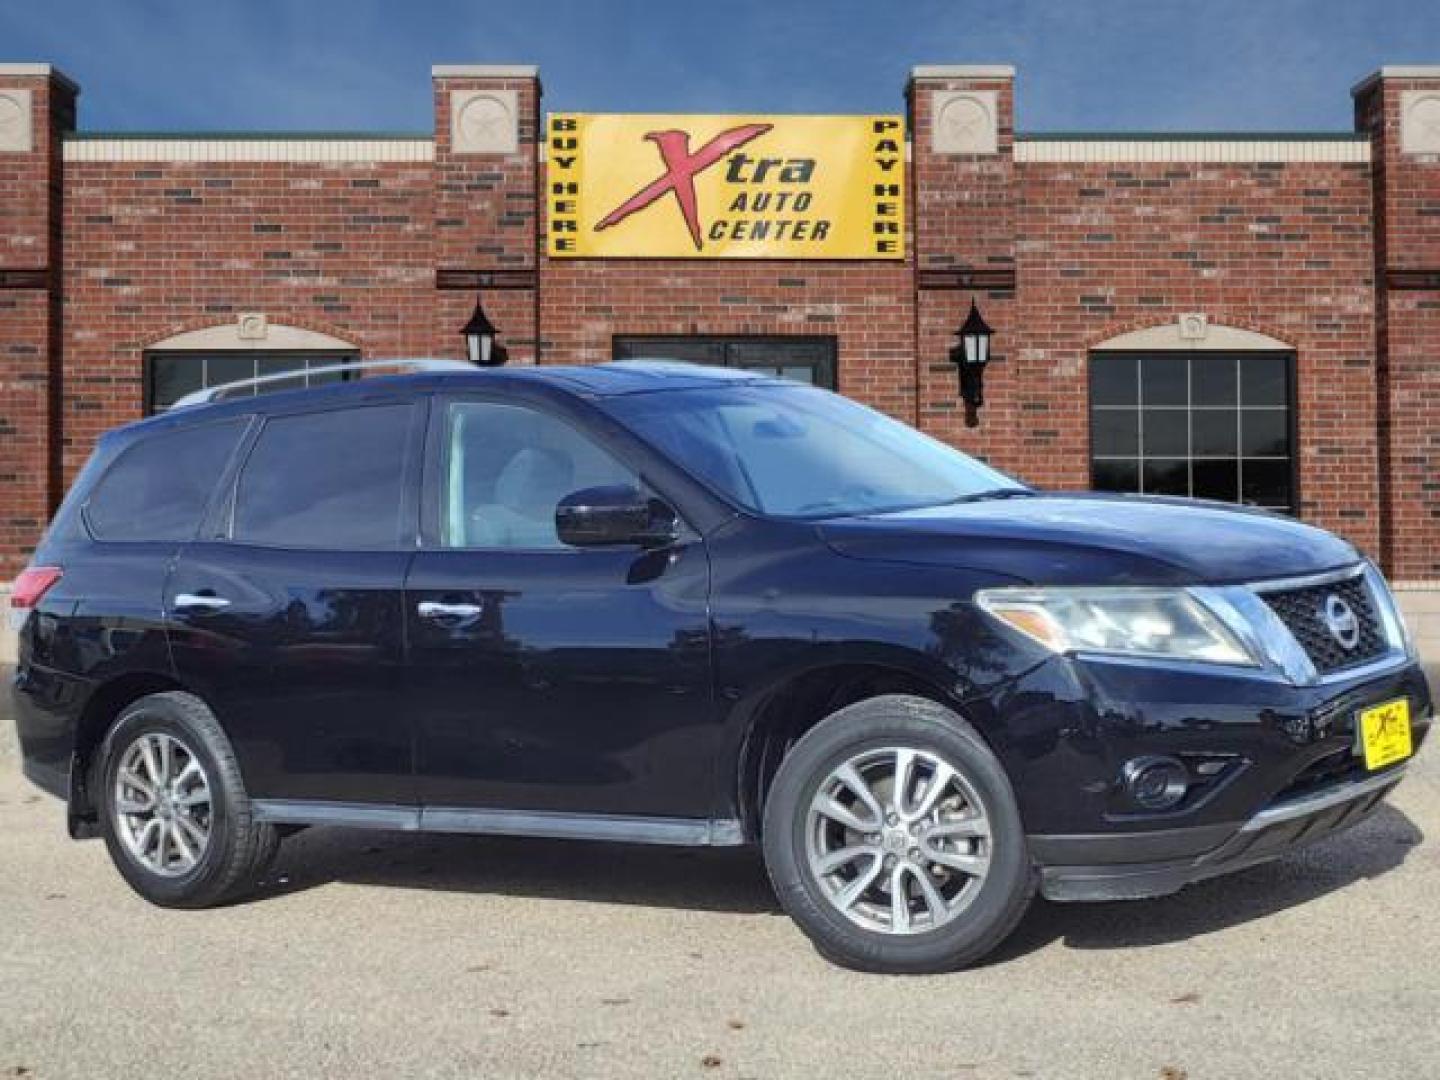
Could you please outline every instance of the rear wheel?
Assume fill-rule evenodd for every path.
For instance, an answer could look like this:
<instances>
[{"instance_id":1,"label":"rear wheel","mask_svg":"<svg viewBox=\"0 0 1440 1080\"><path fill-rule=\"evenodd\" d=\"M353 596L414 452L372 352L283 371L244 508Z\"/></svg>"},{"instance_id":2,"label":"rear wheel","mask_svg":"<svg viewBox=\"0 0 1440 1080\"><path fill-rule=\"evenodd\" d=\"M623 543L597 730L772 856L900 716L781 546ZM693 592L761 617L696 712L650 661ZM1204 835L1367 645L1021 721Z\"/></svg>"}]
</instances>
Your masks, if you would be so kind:
<instances>
[{"instance_id":1,"label":"rear wheel","mask_svg":"<svg viewBox=\"0 0 1440 1080\"><path fill-rule=\"evenodd\" d=\"M953 970L976 962L997 946L1019 922L1034 892L1034 877L1012 789L1000 763L974 730L952 711L925 699L886 695L838 710L805 735L782 762L767 800L764 822L765 859L782 904L825 956L845 966L876 972L923 973Z\"/></svg>"},{"instance_id":2,"label":"rear wheel","mask_svg":"<svg viewBox=\"0 0 1440 1080\"><path fill-rule=\"evenodd\" d=\"M100 799L107 847L119 872L139 895L161 906L204 907L230 900L254 884L274 855L280 841L273 826L255 822L231 745L209 707L189 693L169 692L144 697L127 708L107 734L102 752Z\"/></svg>"}]
</instances>

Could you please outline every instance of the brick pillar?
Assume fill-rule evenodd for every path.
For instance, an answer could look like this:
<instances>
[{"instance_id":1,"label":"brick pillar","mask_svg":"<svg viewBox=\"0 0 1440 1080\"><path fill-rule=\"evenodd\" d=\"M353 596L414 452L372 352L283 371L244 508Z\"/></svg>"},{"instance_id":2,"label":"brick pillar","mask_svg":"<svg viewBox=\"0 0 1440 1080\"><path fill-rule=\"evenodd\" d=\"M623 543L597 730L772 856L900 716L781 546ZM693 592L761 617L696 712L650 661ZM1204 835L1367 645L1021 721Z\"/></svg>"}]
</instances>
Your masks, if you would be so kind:
<instances>
[{"instance_id":1,"label":"brick pillar","mask_svg":"<svg viewBox=\"0 0 1440 1080\"><path fill-rule=\"evenodd\" d=\"M0 582L6 583L26 561L62 494L60 464L60 408L61 378L59 285L61 264L62 135L74 127L77 85L47 64L0 64Z\"/></svg>"},{"instance_id":2,"label":"brick pillar","mask_svg":"<svg viewBox=\"0 0 1440 1080\"><path fill-rule=\"evenodd\" d=\"M538 328L539 181L540 87L537 68L530 66L448 65L432 68L435 110L434 241L438 291L434 331L437 356L464 356L459 330L472 312L478 293L513 363L536 363L539 337Z\"/></svg>"},{"instance_id":3,"label":"brick pillar","mask_svg":"<svg viewBox=\"0 0 1440 1080\"><path fill-rule=\"evenodd\" d=\"M1013 67L982 64L978 66L923 66L913 69L908 92L912 146L912 209L917 322L917 423L924 430L1007 468L1016 466L1016 450L1009 444L1019 428L1011 347L1020 332L1015 317L1015 169L1013 151ZM985 404L978 429L964 428L956 369L945 359L973 298L995 331L993 360L985 379Z\"/></svg>"},{"instance_id":4,"label":"brick pillar","mask_svg":"<svg viewBox=\"0 0 1440 1080\"><path fill-rule=\"evenodd\" d=\"M1440 280L1440 67L1385 67L1355 88L1356 125L1371 135L1376 220L1379 388L1384 518L1383 554L1391 574L1399 579L1440 580L1440 544L1434 539L1440 526L1440 490L1434 482L1440 471Z\"/></svg>"},{"instance_id":5,"label":"brick pillar","mask_svg":"<svg viewBox=\"0 0 1440 1080\"><path fill-rule=\"evenodd\" d=\"M1356 128L1371 135L1376 224L1377 382L1381 468L1382 557L1423 650L1440 650L1440 450L1440 66L1383 68L1354 88Z\"/></svg>"}]
</instances>

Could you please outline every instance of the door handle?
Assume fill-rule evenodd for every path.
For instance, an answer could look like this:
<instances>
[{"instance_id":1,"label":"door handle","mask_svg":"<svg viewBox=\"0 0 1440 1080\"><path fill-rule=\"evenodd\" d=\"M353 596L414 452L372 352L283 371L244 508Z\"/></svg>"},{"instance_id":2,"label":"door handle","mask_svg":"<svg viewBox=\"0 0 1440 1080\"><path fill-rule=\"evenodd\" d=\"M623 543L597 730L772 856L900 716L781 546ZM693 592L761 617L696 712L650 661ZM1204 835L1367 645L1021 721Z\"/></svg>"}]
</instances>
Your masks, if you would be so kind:
<instances>
[{"instance_id":1,"label":"door handle","mask_svg":"<svg viewBox=\"0 0 1440 1080\"><path fill-rule=\"evenodd\" d=\"M483 610L481 605L470 603L446 603L431 601L422 601L417 606L418 614L424 618L434 620L465 620L478 618Z\"/></svg>"},{"instance_id":2,"label":"door handle","mask_svg":"<svg viewBox=\"0 0 1440 1080\"><path fill-rule=\"evenodd\" d=\"M215 595L184 593L175 595L173 607L177 611L183 611L218 612L230 606L232 601Z\"/></svg>"}]
</instances>

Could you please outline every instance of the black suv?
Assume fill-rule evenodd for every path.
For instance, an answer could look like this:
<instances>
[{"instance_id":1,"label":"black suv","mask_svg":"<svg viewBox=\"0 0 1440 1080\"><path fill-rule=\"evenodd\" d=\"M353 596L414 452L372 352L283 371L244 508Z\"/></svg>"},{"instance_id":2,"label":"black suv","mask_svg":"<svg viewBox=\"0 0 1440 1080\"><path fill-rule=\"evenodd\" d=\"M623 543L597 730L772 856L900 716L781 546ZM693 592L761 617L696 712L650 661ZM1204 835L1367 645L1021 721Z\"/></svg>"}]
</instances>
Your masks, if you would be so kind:
<instances>
[{"instance_id":1,"label":"black suv","mask_svg":"<svg viewBox=\"0 0 1440 1080\"><path fill-rule=\"evenodd\" d=\"M186 908L219 903L254 883L286 832L312 824L694 845L761 844L780 901L826 956L859 969L914 972L954 969L984 956L1013 929L1036 890L1057 901L1147 897L1281 854L1362 820L1398 782L1431 721L1431 696L1386 585L1374 567L1336 536L1266 512L1172 499L1040 493L887 417L825 391L752 374L660 363L401 374L257 396L249 383L104 436L13 592L21 654L14 680L26 774L67 801L72 835L103 834L121 875L149 901Z\"/></svg>"}]
</instances>

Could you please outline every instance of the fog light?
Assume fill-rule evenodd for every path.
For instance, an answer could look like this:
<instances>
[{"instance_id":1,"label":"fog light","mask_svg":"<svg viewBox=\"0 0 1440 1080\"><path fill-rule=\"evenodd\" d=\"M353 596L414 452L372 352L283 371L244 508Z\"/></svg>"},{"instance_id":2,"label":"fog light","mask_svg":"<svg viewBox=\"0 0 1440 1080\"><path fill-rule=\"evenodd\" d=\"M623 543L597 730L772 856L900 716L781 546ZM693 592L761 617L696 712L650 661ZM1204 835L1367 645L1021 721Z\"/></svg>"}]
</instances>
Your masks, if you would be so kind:
<instances>
[{"instance_id":1,"label":"fog light","mask_svg":"<svg viewBox=\"0 0 1440 1080\"><path fill-rule=\"evenodd\" d=\"M1148 756L1131 760L1125 765L1122 773L1125 789L1135 803L1148 810L1164 810L1176 806L1185 798L1189 784L1189 774L1183 762L1171 757Z\"/></svg>"}]
</instances>

